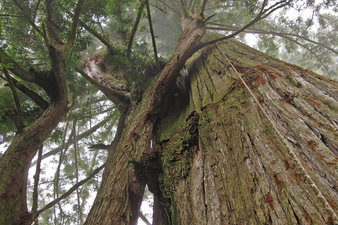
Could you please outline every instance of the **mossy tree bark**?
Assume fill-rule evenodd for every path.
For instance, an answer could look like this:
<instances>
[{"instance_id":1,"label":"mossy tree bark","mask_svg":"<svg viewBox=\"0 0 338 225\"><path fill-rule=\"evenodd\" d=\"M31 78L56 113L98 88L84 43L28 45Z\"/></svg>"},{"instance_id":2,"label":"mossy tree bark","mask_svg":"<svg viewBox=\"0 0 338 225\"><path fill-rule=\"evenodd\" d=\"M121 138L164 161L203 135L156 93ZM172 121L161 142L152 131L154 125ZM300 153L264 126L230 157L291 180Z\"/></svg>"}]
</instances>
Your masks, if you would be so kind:
<instances>
[{"instance_id":1,"label":"mossy tree bark","mask_svg":"<svg viewBox=\"0 0 338 225\"><path fill-rule=\"evenodd\" d=\"M77 28L78 19L85 0L79 0L76 7L71 28L69 35L68 41L64 43L55 28L52 19L52 1L46 1L46 12L47 22L43 23L42 30L29 21L37 33L43 37L49 56L51 67L50 71L40 71L28 70L14 61L4 50L0 49L0 61L6 65L13 64L9 69L11 73L26 81L36 84L43 88L50 98L50 102L43 115L31 124L18 130L11 144L0 159L0 224L31 224L40 212L30 213L27 208L26 196L28 172L32 158L35 156L37 151L62 119L64 118L69 109L68 104L68 94L66 82L66 74L67 70L66 61L66 55L74 46ZM18 3L14 1L20 10L24 11Z\"/></svg>"},{"instance_id":2,"label":"mossy tree bark","mask_svg":"<svg viewBox=\"0 0 338 225\"><path fill-rule=\"evenodd\" d=\"M53 61L53 65L54 69L50 72L51 81L49 84L51 90L54 90L51 102L42 116L30 125L24 128L22 132L18 132L14 138L11 144L0 159L0 224L30 224L39 213L33 215L28 212L26 200L26 191L28 172L32 158L34 157L37 151L62 119L63 119L68 111L68 103L67 88L65 80L66 69L65 62L65 53L62 49L54 49L54 46L50 56Z\"/></svg>"},{"instance_id":3,"label":"mossy tree bark","mask_svg":"<svg viewBox=\"0 0 338 225\"><path fill-rule=\"evenodd\" d=\"M177 77L169 75L171 70L177 74L182 66L178 51L182 51L181 45L156 80L150 83L140 102L128 101L119 98L120 109L122 113L118 133L111 151L103 177L102 184L87 220L85 224L136 224L145 184L155 194L154 211L154 224L308 224L337 223L338 181L337 165L338 161L338 86L336 82L311 72L268 56L234 40L230 39L211 45L192 55L186 62L190 72L191 86L190 102L184 105L168 91ZM97 80L92 82L107 93L112 89L111 95L116 90L117 82L109 83L105 78L110 72L100 70L96 55L87 59L85 72ZM235 72L239 72L259 102L257 104ZM216 38L206 34L206 40ZM267 115L257 105L262 106ZM197 35L202 35L203 29Z\"/></svg>"}]
</instances>

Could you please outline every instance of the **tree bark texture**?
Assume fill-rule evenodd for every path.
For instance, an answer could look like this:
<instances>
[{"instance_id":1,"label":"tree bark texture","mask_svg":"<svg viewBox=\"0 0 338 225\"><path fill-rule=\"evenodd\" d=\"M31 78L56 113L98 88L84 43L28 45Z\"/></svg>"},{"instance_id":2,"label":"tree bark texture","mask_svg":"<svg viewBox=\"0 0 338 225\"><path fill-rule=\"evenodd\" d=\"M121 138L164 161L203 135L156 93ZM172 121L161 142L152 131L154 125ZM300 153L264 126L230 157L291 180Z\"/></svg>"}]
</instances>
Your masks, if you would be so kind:
<instances>
[{"instance_id":1,"label":"tree bark texture","mask_svg":"<svg viewBox=\"0 0 338 225\"><path fill-rule=\"evenodd\" d=\"M338 89L337 82L327 79L312 72L270 57L233 40L227 40L218 44L220 48L210 47L188 62L191 66L192 99L185 114L176 110L170 111L165 123L163 120L160 130L179 130L167 134L161 140L170 139L162 148L161 162L163 171L159 178L162 195L167 199L166 215L170 215L168 224L314 224L337 223L336 217L338 197L337 178L338 135L337 131L338 113ZM244 86L225 57L229 58L236 69L241 75L287 142L297 157L292 157L276 134L274 129ZM319 189L334 212L325 209L324 204L307 180L297 163L298 159ZM192 127L189 123L184 124L183 119L194 110L193 120L198 120L197 125Z\"/></svg>"},{"instance_id":2,"label":"tree bark texture","mask_svg":"<svg viewBox=\"0 0 338 225\"><path fill-rule=\"evenodd\" d=\"M189 69L191 82L190 102L184 105L174 96L165 97L155 121L145 117L152 108L145 103L155 101L151 91L146 92L141 103L134 108L124 121L124 129L114 155L110 159L105 170L101 186L86 224L136 224L145 184L155 195L153 224L312 224L337 223L338 181L337 165L338 161L338 86L336 82L311 72L268 56L234 40L229 39L207 47L191 56L186 64ZM263 112L238 77L231 64L236 68L269 116L267 117ZM269 119L270 117L294 154L290 154L285 145L278 136ZM155 81L149 87L149 91L158 86ZM313 189L312 180L319 189ZM319 196L318 191L323 195L324 199Z\"/></svg>"},{"instance_id":3,"label":"tree bark texture","mask_svg":"<svg viewBox=\"0 0 338 225\"><path fill-rule=\"evenodd\" d=\"M50 83L51 89L55 90L52 101L41 117L31 124L23 129L21 133L16 134L11 144L0 159L0 224L31 224L38 215L39 211L33 214L29 213L27 207L26 194L28 171L32 159L45 140L49 137L50 134L64 117L68 111L68 103L67 88L65 80L65 53L60 49L53 48L53 51L50 51L50 56L52 61L53 73L56 82Z\"/></svg>"}]
</instances>

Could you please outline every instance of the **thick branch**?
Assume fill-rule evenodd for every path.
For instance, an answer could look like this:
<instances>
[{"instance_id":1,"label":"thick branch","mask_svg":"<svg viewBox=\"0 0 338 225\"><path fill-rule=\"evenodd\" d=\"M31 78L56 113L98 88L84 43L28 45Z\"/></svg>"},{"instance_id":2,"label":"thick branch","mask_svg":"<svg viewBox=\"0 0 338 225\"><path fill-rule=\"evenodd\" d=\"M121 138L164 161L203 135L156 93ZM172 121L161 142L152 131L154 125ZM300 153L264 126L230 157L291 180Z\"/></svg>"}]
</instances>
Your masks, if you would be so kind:
<instances>
[{"instance_id":1,"label":"thick branch","mask_svg":"<svg viewBox=\"0 0 338 225\"><path fill-rule=\"evenodd\" d=\"M130 54L133 41L139 24L141 17L145 4L145 0L143 0L142 2L141 0L140 6L139 4L137 16L133 27L131 33L130 38L128 43L127 52L128 57L130 57Z\"/></svg>"},{"instance_id":2,"label":"thick branch","mask_svg":"<svg viewBox=\"0 0 338 225\"><path fill-rule=\"evenodd\" d=\"M93 145L87 148L90 148L91 150L98 149L108 149L110 145L100 144L97 144Z\"/></svg>"},{"instance_id":3,"label":"thick branch","mask_svg":"<svg viewBox=\"0 0 338 225\"><path fill-rule=\"evenodd\" d=\"M35 77L34 74L29 71L17 63L1 48L0 49L0 61L4 63L9 69L12 73L24 80L29 82L36 83Z\"/></svg>"},{"instance_id":4,"label":"thick branch","mask_svg":"<svg viewBox=\"0 0 338 225\"><path fill-rule=\"evenodd\" d=\"M42 87L50 97L52 97L54 93L55 89L54 88L55 80L53 80L53 76L38 77L36 72L34 71L30 71L23 67L14 60L1 48L0 49L0 60L4 62L4 63L9 69L13 74L21 79L38 85Z\"/></svg>"},{"instance_id":5,"label":"thick branch","mask_svg":"<svg viewBox=\"0 0 338 225\"><path fill-rule=\"evenodd\" d=\"M16 88L18 88L22 93L26 95L30 98L39 106L43 109L45 110L48 108L49 104L49 103L42 98L42 97L32 90L27 87L23 84L19 82L19 81L12 77L9 77L13 82ZM6 80L6 81L8 80L1 76L0 77Z\"/></svg>"},{"instance_id":6,"label":"thick branch","mask_svg":"<svg viewBox=\"0 0 338 225\"><path fill-rule=\"evenodd\" d=\"M55 28L55 27L52 20L52 4L53 0L45 0L46 9L47 15L47 28L49 33L54 40L59 44L63 44L63 42L56 29ZM46 38L46 34L44 34L45 41L47 40Z\"/></svg>"},{"instance_id":7,"label":"thick branch","mask_svg":"<svg viewBox=\"0 0 338 225\"><path fill-rule=\"evenodd\" d=\"M178 45L173 55L165 67L162 71L157 81L153 90L152 95L148 104L148 108L146 113L156 113L164 95L168 93L170 89L175 83L178 76L188 57L192 56L192 51L198 42L205 32L205 28L203 22L197 19L182 18L181 24L184 32ZM154 115L149 115L149 119L156 118Z\"/></svg>"},{"instance_id":8,"label":"thick branch","mask_svg":"<svg viewBox=\"0 0 338 225\"><path fill-rule=\"evenodd\" d=\"M110 87L106 86L102 83L108 83L112 86L108 79L106 82L105 78L107 79L109 78L103 77L98 78L100 79L101 83L97 81L92 78L92 76L95 77L93 73L95 73L95 70L101 70L97 67L96 63L91 60L86 60L86 65L88 64L89 70L88 68L84 68L86 72L85 72L79 68L75 68L75 70L81 74L83 76L91 83L103 92L110 100L114 102L121 112L125 112L128 108L131 101L131 96L130 92L126 91L123 91L115 90L114 87ZM90 75L86 74L89 73Z\"/></svg>"},{"instance_id":9,"label":"thick branch","mask_svg":"<svg viewBox=\"0 0 338 225\"><path fill-rule=\"evenodd\" d=\"M85 0L79 0L79 1L76 7L75 12L73 16L72 26L71 28L70 35L67 42L67 49L70 50L74 45L76 37L77 30L79 19L80 14Z\"/></svg>"}]
</instances>

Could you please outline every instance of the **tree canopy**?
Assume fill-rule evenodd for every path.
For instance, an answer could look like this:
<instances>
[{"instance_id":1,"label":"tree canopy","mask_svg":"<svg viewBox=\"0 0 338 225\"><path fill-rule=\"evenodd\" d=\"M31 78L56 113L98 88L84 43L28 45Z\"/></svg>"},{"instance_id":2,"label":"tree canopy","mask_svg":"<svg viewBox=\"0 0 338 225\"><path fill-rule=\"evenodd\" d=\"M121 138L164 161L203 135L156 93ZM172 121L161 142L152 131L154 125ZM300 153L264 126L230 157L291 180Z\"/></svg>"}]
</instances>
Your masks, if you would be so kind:
<instances>
[{"instance_id":1,"label":"tree canopy","mask_svg":"<svg viewBox=\"0 0 338 225\"><path fill-rule=\"evenodd\" d=\"M87 177L93 177L102 169L107 157L111 157L107 150L114 138L119 120L129 109L130 105L139 103L143 94L155 75L161 72L167 63L177 56L179 64L174 70L178 72L188 58L195 52L205 47L226 39L234 38L244 43L252 43L257 49L270 55L315 71L333 79L337 79L338 7L336 1L248 0L235 0L231 1L207 0L99 0L60 1L46 0L3 0L0 4L0 142L5 147L16 141L15 137L25 132L26 128L33 126L41 117L52 111L51 106L57 105L56 110L64 113L57 118L51 116L51 122L43 138L39 138L40 157L33 160L31 167L40 165L40 160L53 155L54 176L44 176L38 181L38 172L35 176L35 183L39 182L38 199L33 177L28 182L28 200L33 212L43 208L51 201L59 198L73 187L78 188L76 193L57 205L47 213L41 215L40 224L48 224L53 220L57 224L72 224L79 220L83 223L90 208L86 202L98 189L99 178L95 178L79 188L76 184ZM187 53L183 50L176 56L174 52L189 23L184 18L198 19L205 27L199 31L201 36L209 32L218 33L217 38L201 41L197 38ZM103 63L99 64L102 71L116 71L115 77L106 77L112 84L109 90L88 74L89 70L87 64L91 59L99 63L103 58ZM71 210L65 210L62 204L71 206ZM2 155L6 152L0 149Z\"/></svg>"}]
</instances>

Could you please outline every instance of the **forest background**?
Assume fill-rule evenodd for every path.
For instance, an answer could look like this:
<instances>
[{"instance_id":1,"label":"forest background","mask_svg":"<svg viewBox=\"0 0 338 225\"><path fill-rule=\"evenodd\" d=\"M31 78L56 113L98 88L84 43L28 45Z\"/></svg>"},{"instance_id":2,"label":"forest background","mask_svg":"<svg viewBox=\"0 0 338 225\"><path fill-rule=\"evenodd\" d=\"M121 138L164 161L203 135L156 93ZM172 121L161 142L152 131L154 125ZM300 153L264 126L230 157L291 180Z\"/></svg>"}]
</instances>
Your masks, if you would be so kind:
<instances>
[{"instance_id":1,"label":"forest background","mask_svg":"<svg viewBox=\"0 0 338 225\"><path fill-rule=\"evenodd\" d=\"M116 1L112 0L98 1L36 1L7 0L0 2L0 52L1 56L0 97L0 142L2 147L1 156L11 144L15 136L23 132L26 127L36 123L54 101L63 93L65 101L59 110L64 111L63 115L52 123L55 129L46 130L45 140L30 165L29 176L27 184L27 203L29 211L33 213L40 211L39 224L83 224L89 212L94 197L99 189L104 165L108 156L108 150L115 137L121 113L124 109L118 101L112 102L111 94L90 77L85 69L89 59L103 60L99 58L114 52L113 58L106 62L107 67L132 68L131 71L125 70L118 76L124 76L128 82L114 89L121 91L134 89L139 80L149 80L156 76L171 58L184 31L181 21L184 16L198 19L204 23L206 30L225 36L224 40L233 38L243 43L249 43L255 48L269 55L313 71L335 80L338 66L337 53L338 36L337 3L333 1L197 1L193 0L169 1ZM64 63L54 51L62 43L66 43L63 57ZM59 82L65 84L56 87L50 86L48 82ZM139 94L136 90L133 94L137 100ZM151 192L146 192L145 199L149 198ZM57 72L63 78L57 79ZM136 78L126 73L131 72Z\"/></svg>"}]
</instances>

